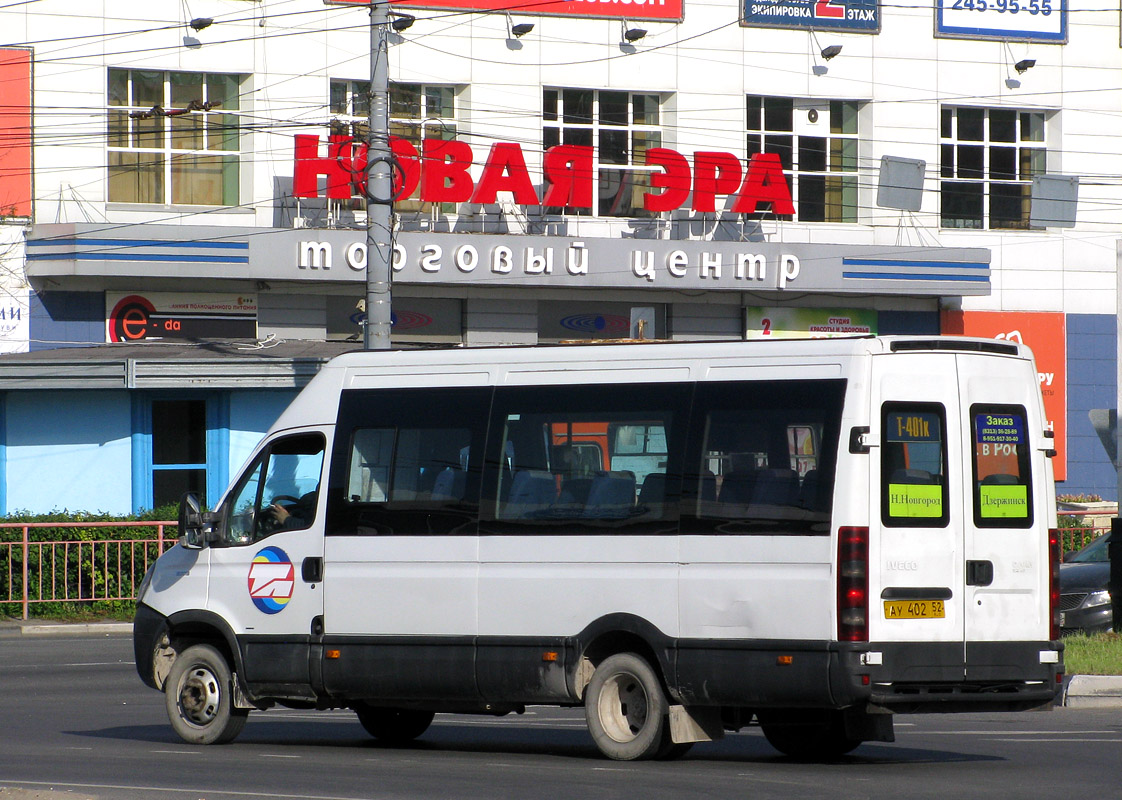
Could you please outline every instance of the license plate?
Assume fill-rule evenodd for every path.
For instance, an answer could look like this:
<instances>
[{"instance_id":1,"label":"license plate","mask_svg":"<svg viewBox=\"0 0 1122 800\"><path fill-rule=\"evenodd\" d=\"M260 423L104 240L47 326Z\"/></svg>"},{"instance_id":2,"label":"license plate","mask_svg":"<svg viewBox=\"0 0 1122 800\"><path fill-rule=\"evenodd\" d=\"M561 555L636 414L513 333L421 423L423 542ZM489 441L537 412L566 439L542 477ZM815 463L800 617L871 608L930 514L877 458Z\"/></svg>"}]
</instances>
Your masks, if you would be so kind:
<instances>
[{"instance_id":1,"label":"license plate","mask_svg":"<svg viewBox=\"0 0 1122 800\"><path fill-rule=\"evenodd\" d=\"M904 601L884 601L884 611L886 619L932 619L945 617L944 600L906 600Z\"/></svg>"}]
</instances>

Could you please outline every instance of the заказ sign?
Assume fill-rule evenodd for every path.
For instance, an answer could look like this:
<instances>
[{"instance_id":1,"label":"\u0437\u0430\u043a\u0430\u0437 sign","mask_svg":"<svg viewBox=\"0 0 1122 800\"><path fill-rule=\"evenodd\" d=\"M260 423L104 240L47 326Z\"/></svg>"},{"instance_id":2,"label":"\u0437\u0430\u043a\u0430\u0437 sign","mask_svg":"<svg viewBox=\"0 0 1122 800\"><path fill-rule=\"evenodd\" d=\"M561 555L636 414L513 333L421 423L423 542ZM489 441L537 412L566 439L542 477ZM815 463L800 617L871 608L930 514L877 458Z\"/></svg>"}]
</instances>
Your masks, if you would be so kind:
<instances>
[{"instance_id":1,"label":"\u0437\u0430\u043a\u0430\u0437 sign","mask_svg":"<svg viewBox=\"0 0 1122 800\"><path fill-rule=\"evenodd\" d=\"M481 204L496 203L498 192L510 192L519 205L576 208L593 208L595 174L592 146L556 145L545 152L541 163L545 186L540 198L518 143L500 142L492 145L477 181L469 172L474 160L472 148L466 142L425 139L420 154L410 141L390 136L391 147L400 169L395 172L394 188L396 197L410 197L419 185L421 202L444 203L468 202ZM652 191L643 194L643 209L652 212L669 211L683 206L692 195L692 211L715 212L717 195L737 197L731 209L733 213L753 213L768 203L775 214L795 214L791 194L777 153L754 153L745 170L736 156L726 152L696 152L691 166L686 156L667 148L649 148L643 165L663 169L650 175ZM293 195L302 198L318 197L318 177L325 176L327 198L345 199L364 194L367 146L345 136L330 136L327 157L320 156L318 136L296 135Z\"/></svg>"}]
</instances>

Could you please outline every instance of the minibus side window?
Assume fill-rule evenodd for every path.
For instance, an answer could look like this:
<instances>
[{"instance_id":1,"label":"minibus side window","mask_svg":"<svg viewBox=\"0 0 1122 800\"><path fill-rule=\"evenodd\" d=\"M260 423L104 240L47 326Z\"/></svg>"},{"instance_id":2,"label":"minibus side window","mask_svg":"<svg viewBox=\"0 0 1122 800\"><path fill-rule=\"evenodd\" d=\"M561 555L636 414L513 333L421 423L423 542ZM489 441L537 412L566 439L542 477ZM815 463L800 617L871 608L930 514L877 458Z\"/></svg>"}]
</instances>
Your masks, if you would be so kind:
<instances>
[{"instance_id":1,"label":"minibus side window","mask_svg":"<svg viewBox=\"0 0 1122 800\"><path fill-rule=\"evenodd\" d=\"M485 434L492 390L486 387L435 387L424 389L347 390L342 393L329 489L327 535L470 535L475 533Z\"/></svg>"},{"instance_id":2,"label":"minibus side window","mask_svg":"<svg viewBox=\"0 0 1122 800\"><path fill-rule=\"evenodd\" d=\"M946 442L945 437L945 410L941 404L887 403L883 406L881 474L882 523L892 527L945 527L949 521Z\"/></svg>"},{"instance_id":3,"label":"minibus side window","mask_svg":"<svg viewBox=\"0 0 1122 800\"><path fill-rule=\"evenodd\" d=\"M786 381L748 381L699 383L693 404L694 422L688 459L691 469L686 476L686 501L692 513L683 519L683 533L828 535L830 528L837 449L846 384L844 380L790 380Z\"/></svg>"},{"instance_id":4,"label":"minibus side window","mask_svg":"<svg viewBox=\"0 0 1122 800\"><path fill-rule=\"evenodd\" d=\"M315 519L325 443L323 436L316 434L301 434L274 441L253 463L230 494L224 509L226 522L223 534L224 543L230 545L248 544L282 530L297 530L309 528Z\"/></svg>"},{"instance_id":5,"label":"minibus side window","mask_svg":"<svg viewBox=\"0 0 1122 800\"><path fill-rule=\"evenodd\" d=\"M463 501L466 490L466 478L470 460L471 429L457 427L357 429L354 434L350 464L347 475L347 503L388 503L390 508L431 503L453 503Z\"/></svg>"},{"instance_id":6,"label":"minibus side window","mask_svg":"<svg viewBox=\"0 0 1122 800\"><path fill-rule=\"evenodd\" d=\"M684 439L684 411L691 387L681 384L653 384L649 385L502 388L496 392L493 451L487 464L498 467L491 472L486 504L489 531L504 533L656 533L676 531L680 482L680 457L673 456L676 441L679 453Z\"/></svg>"},{"instance_id":7,"label":"minibus side window","mask_svg":"<svg viewBox=\"0 0 1122 800\"><path fill-rule=\"evenodd\" d=\"M982 528L1027 528L1033 525L1033 513L1030 456L1026 414L1023 406L975 404L969 409L973 441L973 511L975 525Z\"/></svg>"}]
</instances>

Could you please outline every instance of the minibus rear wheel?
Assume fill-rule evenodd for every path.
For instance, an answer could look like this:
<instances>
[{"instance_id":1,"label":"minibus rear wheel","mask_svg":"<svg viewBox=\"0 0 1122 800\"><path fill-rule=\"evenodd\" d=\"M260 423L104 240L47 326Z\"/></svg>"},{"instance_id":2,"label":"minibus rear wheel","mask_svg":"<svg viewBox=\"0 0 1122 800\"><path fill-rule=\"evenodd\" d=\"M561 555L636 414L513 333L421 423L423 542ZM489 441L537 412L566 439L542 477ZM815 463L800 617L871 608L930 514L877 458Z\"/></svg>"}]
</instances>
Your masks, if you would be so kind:
<instances>
[{"instance_id":1,"label":"minibus rear wheel","mask_svg":"<svg viewBox=\"0 0 1122 800\"><path fill-rule=\"evenodd\" d=\"M595 744L607 758L627 761L657 758L662 753L672 757L677 754L669 741L668 704L658 676L645 659L633 653L620 653L607 658L598 665L586 690L585 698L586 720Z\"/></svg>"},{"instance_id":2,"label":"minibus rear wheel","mask_svg":"<svg viewBox=\"0 0 1122 800\"><path fill-rule=\"evenodd\" d=\"M394 744L399 744L411 741L422 735L429 727L434 717L434 713L430 711L375 707L362 705L354 708L359 720L363 727L370 735L383 742Z\"/></svg>"},{"instance_id":3,"label":"minibus rear wheel","mask_svg":"<svg viewBox=\"0 0 1122 800\"><path fill-rule=\"evenodd\" d=\"M240 733L246 723L249 710L235 707L232 673L224 656L211 645L199 644L187 648L176 657L165 683L165 703L172 727L181 738L189 743L206 745L230 742Z\"/></svg>"}]
</instances>

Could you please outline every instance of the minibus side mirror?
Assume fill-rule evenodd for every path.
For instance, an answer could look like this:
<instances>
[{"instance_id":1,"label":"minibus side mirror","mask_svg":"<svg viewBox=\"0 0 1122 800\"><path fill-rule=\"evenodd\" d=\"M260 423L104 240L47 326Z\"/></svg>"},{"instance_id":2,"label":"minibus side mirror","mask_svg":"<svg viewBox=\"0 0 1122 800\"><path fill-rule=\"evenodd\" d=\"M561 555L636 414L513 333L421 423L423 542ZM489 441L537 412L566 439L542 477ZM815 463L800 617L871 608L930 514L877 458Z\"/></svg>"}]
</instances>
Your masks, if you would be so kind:
<instances>
[{"instance_id":1,"label":"minibus side mirror","mask_svg":"<svg viewBox=\"0 0 1122 800\"><path fill-rule=\"evenodd\" d=\"M181 499L178 511L179 541L182 546L191 549L200 549L213 539L212 531L215 514L203 512L197 496L193 493L188 492Z\"/></svg>"}]
</instances>

